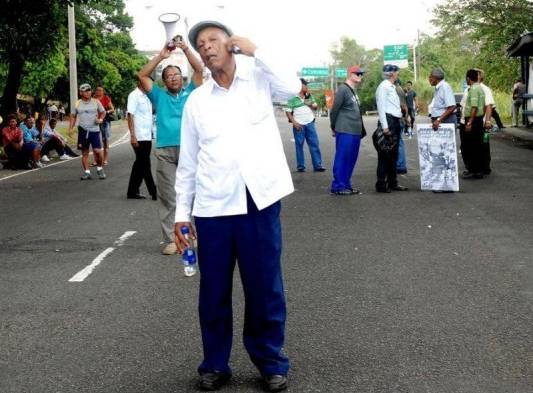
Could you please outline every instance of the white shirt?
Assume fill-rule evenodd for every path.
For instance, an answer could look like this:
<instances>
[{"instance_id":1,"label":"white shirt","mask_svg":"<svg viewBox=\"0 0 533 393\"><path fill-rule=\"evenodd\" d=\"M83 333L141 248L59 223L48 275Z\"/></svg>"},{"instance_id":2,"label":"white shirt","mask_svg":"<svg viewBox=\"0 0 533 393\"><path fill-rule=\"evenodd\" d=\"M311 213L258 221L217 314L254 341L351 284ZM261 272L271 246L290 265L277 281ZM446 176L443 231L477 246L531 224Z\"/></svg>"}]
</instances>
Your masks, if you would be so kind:
<instances>
[{"instance_id":1,"label":"white shirt","mask_svg":"<svg viewBox=\"0 0 533 393\"><path fill-rule=\"evenodd\" d=\"M290 74L284 76L273 67L261 48L255 51L254 61L247 65L238 61L234 79L228 90L219 86L212 78L192 92L184 108L179 162L176 174L176 205L175 222L190 221L191 209L194 216L209 217L247 214L246 188L260 211L294 191L294 189L272 105L272 95L287 99L298 94L301 87L300 79Z\"/></svg>"},{"instance_id":2,"label":"white shirt","mask_svg":"<svg viewBox=\"0 0 533 393\"><path fill-rule=\"evenodd\" d=\"M135 134L138 141L152 141L152 136L153 119L152 110L152 105L145 93L138 88L137 88L128 95L127 108L127 112L133 116Z\"/></svg>"},{"instance_id":3,"label":"white shirt","mask_svg":"<svg viewBox=\"0 0 533 393\"><path fill-rule=\"evenodd\" d=\"M495 102L493 96L492 91L488 86L483 83L480 83L480 85L485 95L485 106L490 105L494 108L495 106Z\"/></svg>"},{"instance_id":4,"label":"white shirt","mask_svg":"<svg viewBox=\"0 0 533 393\"><path fill-rule=\"evenodd\" d=\"M394 84L389 81L391 80L383 80L378 87L376 91L376 100L379 118L381 125L383 129L388 128L388 124L386 118L386 114L388 113L394 117L401 118L402 116L400 104L400 100Z\"/></svg>"},{"instance_id":5,"label":"white shirt","mask_svg":"<svg viewBox=\"0 0 533 393\"><path fill-rule=\"evenodd\" d=\"M456 107L455 95L454 97L453 91L450 85L443 79L436 85L433 99L432 101L433 105L430 113L432 117L438 117L442 115L446 111L448 107L452 106Z\"/></svg>"}]
</instances>

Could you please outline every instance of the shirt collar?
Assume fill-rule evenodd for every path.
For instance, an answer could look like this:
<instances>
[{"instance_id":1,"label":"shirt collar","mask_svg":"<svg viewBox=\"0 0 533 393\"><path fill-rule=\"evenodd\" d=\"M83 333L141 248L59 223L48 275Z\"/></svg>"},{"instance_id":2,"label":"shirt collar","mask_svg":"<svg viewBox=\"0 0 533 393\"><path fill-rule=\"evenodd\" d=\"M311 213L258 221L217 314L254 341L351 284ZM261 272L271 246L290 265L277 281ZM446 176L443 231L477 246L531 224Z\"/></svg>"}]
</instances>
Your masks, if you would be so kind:
<instances>
[{"instance_id":1,"label":"shirt collar","mask_svg":"<svg viewBox=\"0 0 533 393\"><path fill-rule=\"evenodd\" d=\"M435 89L436 87L436 91L437 90L442 86L445 81L443 78L436 86Z\"/></svg>"},{"instance_id":2,"label":"shirt collar","mask_svg":"<svg viewBox=\"0 0 533 393\"><path fill-rule=\"evenodd\" d=\"M231 85L233 85L237 79L242 79L240 80L246 81L250 80L252 77L252 69L247 67L241 66L237 63L233 81ZM211 88L213 91L216 87L217 88L221 90L227 91L227 89L222 87L211 77L211 79L207 82L211 84Z\"/></svg>"}]
</instances>

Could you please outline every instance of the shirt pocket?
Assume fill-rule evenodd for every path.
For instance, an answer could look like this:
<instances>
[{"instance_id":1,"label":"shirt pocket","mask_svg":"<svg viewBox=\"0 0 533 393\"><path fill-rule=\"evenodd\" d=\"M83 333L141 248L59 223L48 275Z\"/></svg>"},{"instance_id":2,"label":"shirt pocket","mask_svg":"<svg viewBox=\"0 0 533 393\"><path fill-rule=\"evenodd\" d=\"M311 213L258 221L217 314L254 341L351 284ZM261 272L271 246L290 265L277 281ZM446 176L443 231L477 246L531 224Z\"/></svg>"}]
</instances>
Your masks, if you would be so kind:
<instances>
[{"instance_id":1,"label":"shirt pocket","mask_svg":"<svg viewBox=\"0 0 533 393\"><path fill-rule=\"evenodd\" d=\"M219 138L222 133L222 129L220 123L221 122L217 122L217 115L211 115L209 116L202 116L202 118L198 119L199 138L202 143L209 144L213 142Z\"/></svg>"}]
</instances>

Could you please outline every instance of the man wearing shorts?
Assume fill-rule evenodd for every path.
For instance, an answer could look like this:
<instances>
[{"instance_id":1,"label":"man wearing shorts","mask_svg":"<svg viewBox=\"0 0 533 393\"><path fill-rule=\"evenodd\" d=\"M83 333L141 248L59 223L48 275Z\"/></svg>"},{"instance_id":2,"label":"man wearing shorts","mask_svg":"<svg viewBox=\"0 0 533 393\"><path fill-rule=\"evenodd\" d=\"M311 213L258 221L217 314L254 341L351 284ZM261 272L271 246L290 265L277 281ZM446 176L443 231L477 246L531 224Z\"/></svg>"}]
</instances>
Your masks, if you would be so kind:
<instances>
[{"instance_id":1,"label":"man wearing shorts","mask_svg":"<svg viewBox=\"0 0 533 393\"><path fill-rule=\"evenodd\" d=\"M114 116L115 110L111 100L110 96L106 94L104 89L102 85L97 85L95 91L94 98L98 99L104 108L106 113L103 121L100 125L100 129L101 133L103 146L102 145L103 157L103 165L108 165L109 141L111 137L111 117Z\"/></svg>"},{"instance_id":2,"label":"man wearing shorts","mask_svg":"<svg viewBox=\"0 0 533 393\"><path fill-rule=\"evenodd\" d=\"M72 111L68 133L72 135L72 129L79 118L78 129L78 139L77 146L82 152L82 166L84 171L80 180L91 180L91 175L89 165L89 148L92 147L94 156L97 164L97 174L100 179L106 178L102 165L103 164L101 135L100 126L104 119L106 112L99 100L92 98L91 86L86 83L81 85L79 89L81 98L76 104Z\"/></svg>"}]
</instances>

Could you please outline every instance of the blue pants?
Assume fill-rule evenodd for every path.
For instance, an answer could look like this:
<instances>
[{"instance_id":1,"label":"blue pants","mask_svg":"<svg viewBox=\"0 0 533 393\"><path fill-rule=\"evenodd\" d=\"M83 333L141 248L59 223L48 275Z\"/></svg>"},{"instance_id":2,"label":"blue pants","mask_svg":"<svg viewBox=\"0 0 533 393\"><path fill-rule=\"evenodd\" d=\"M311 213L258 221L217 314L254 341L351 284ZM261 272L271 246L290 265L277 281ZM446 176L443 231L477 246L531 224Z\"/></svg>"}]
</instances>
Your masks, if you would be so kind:
<instances>
[{"instance_id":1,"label":"blue pants","mask_svg":"<svg viewBox=\"0 0 533 393\"><path fill-rule=\"evenodd\" d=\"M232 310L232 293L233 273L236 261L239 267L245 300L243 343L251 359L262 375L288 374L289 362L283 351L286 309L280 261L282 242L280 216L281 205L279 201L259 211L248 193L248 213L244 215L213 217L195 217L198 239L198 256L201 275L200 282L199 311L204 353L204 359L198 369L199 373L216 371L230 374L229 362L233 333Z\"/></svg>"},{"instance_id":2,"label":"blue pants","mask_svg":"<svg viewBox=\"0 0 533 393\"><path fill-rule=\"evenodd\" d=\"M407 172L407 164L406 157L405 146L401 133L400 134L399 138L398 151L398 156L396 164L397 171L403 172Z\"/></svg>"},{"instance_id":3,"label":"blue pants","mask_svg":"<svg viewBox=\"0 0 533 393\"><path fill-rule=\"evenodd\" d=\"M330 191L335 192L352 189L351 178L358 156L360 145L361 136L336 131L336 149L333 166L333 180Z\"/></svg>"},{"instance_id":4,"label":"blue pants","mask_svg":"<svg viewBox=\"0 0 533 393\"><path fill-rule=\"evenodd\" d=\"M293 131L295 143L297 169L305 169L305 162L303 146L305 141L307 141L311 156L312 163L315 170L322 167L321 153L319 147L319 143L314 121L305 125L304 124L302 129L298 130L293 127Z\"/></svg>"}]
</instances>

